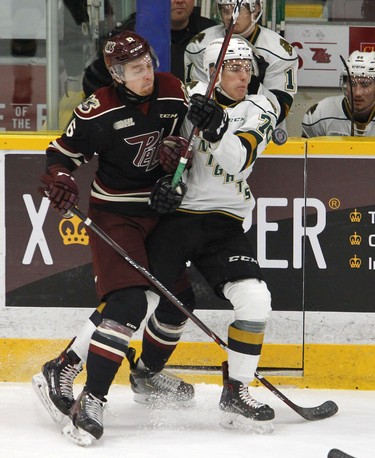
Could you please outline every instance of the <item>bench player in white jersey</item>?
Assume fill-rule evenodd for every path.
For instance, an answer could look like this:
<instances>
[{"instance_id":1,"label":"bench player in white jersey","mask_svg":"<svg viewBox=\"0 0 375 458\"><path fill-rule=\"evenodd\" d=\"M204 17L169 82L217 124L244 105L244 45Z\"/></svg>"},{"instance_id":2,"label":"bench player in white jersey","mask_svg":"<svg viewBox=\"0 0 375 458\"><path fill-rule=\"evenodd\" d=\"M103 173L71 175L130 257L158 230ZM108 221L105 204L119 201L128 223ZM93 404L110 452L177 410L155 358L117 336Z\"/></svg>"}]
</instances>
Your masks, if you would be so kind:
<instances>
[{"instance_id":1,"label":"bench player in white jersey","mask_svg":"<svg viewBox=\"0 0 375 458\"><path fill-rule=\"evenodd\" d=\"M248 390L248 385L253 379L259 361L266 324L271 310L271 297L252 249L250 242L243 229L242 223L255 204L247 181L257 157L263 152L270 140L278 117L278 111L264 95L247 95L247 88L252 72L252 52L246 40L237 36L230 40L219 77L219 82L210 101L205 97L207 82L192 83L188 88L191 98L189 111L182 128L183 135L188 136L194 124L201 132L194 142L192 165L184 177L188 189L178 210L163 217L147 242L150 265L155 276L168 288L173 289L177 279L185 270L187 261L191 261L205 278L217 296L229 301L234 310L234 321L228 326L228 362L223 364L223 389L219 405L223 413L223 426L247 426L266 433L271 429L274 412L272 408L253 399ZM160 361L160 370L171 355L180 337L187 318L173 304L162 300L148 321L144 334L141 360L147 365L147 361ZM219 38L208 45L205 51L205 67L208 75L213 69L224 38ZM158 197L154 197L154 208L159 209Z\"/></svg>"},{"instance_id":2,"label":"bench player in white jersey","mask_svg":"<svg viewBox=\"0 0 375 458\"><path fill-rule=\"evenodd\" d=\"M354 51L349 57L347 61L350 76L348 77L346 69L344 69L341 79L341 83L343 95L328 97L309 108L302 121L302 136L306 138L320 136L349 136L353 134L356 136L375 136L375 52L366 52ZM353 100L353 110L352 107L352 98ZM349 79L351 79L351 86Z\"/></svg>"},{"instance_id":3,"label":"bench player in white jersey","mask_svg":"<svg viewBox=\"0 0 375 458\"><path fill-rule=\"evenodd\" d=\"M259 76L253 75L249 88L249 93L257 93L261 82L260 92L268 95L264 88L272 93L280 105L279 125L285 119L288 114L297 90L298 57L293 47L283 38L275 32L258 24L263 10L263 0L244 0L233 33L240 35L248 40L252 46L255 57L260 56L259 71ZM208 77L204 68L204 52L209 43L218 38L223 38L230 21L236 1L231 0L216 0L217 7L223 24L211 27L197 34L186 47L185 56L185 82L188 83L194 80L201 81L206 81Z\"/></svg>"}]
</instances>

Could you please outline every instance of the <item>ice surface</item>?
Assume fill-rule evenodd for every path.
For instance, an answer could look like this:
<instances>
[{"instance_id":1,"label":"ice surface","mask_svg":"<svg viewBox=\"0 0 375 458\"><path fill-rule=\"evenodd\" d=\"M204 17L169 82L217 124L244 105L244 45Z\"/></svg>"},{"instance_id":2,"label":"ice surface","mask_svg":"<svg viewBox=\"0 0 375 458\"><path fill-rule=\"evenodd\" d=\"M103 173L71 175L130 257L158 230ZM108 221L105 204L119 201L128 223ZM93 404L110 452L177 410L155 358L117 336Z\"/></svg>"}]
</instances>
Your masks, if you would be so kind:
<instances>
[{"instance_id":1,"label":"ice surface","mask_svg":"<svg viewBox=\"0 0 375 458\"><path fill-rule=\"evenodd\" d=\"M267 403L275 409L274 432L268 435L255 435L247 432L226 430L219 426L220 413L218 406L221 389L218 385L196 384L196 406L186 410L156 410L134 403L130 386L117 385L113 386L108 397L109 402L104 417L105 432L102 438L85 449L71 443L61 433L63 425L54 424L40 403L30 384L0 383L0 458L82 458L287 458L326 458L330 449L337 448L358 458L373 458L375 454L375 393L370 391L345 391L280 388L295 403L304 406L316 406L329 399L338 403L339 412L329 419L308 423L265 388L251 388L252 395L257 399ZM76 387L78 393L81 387Z\"/></svg>"}]
</instances>

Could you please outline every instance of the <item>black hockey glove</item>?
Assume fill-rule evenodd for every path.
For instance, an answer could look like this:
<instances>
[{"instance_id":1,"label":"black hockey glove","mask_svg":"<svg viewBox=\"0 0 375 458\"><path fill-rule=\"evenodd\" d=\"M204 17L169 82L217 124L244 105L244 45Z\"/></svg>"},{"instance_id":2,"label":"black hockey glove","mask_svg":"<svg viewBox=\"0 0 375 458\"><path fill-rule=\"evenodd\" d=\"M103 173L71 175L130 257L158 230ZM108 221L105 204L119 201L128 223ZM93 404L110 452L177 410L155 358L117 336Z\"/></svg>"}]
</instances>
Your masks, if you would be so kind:
<instances>
[{"instance_id":1,"label":"black hockey glove","mask_svg":"<svg viewBox=\"0 0 375 458\"><path fill-rule=\"evenodd\" d=\"M175 188L172 187L172 183L173 175L167 175L167 176L160 178L157 182L150 196L149 204L151 208L152 208L160 213L171 213L175 211L180 205L185 194L186 194L187 188L186 184L180 181L179 185Z\"/></svg>"},{"instance_id":2,"label":"black hockey glove","mask_svg":"<svg viewBox=\"0 0 375 458\"><path fill-rule=\"evenodd\" d=\"M200 94L194 94L190 100L191 105L187 114L187 117L195 127L202 131L203 138L211 143L214 143L221 140L228 127L228 116L226 111L212 99L210 99Z\"/></svg>"}]
</instances>

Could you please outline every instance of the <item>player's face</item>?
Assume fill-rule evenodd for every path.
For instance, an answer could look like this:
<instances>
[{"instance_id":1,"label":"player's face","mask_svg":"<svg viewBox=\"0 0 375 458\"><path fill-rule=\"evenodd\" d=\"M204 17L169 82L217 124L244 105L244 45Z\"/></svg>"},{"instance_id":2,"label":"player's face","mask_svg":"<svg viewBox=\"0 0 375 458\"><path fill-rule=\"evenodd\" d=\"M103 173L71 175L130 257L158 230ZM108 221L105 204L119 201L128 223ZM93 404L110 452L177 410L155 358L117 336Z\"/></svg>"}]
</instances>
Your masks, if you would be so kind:
<instances>
[{"instance_id":1,"label":"player's face","mask_svg":"<svg viewBox=\"0 0 375 458\"><path fill-rule=\"evenodd\" d=\"M191 14L193 10L195 1L193 0L171 0L171 28L175 30L186 27L188 21Z\"/></svg>"},{"instance_id":2,"label":"player's face","mask_svg":"<svg viewBox=\"0 0 375 458\"><path fill-rule=\"evenodd\" d=\"M154 87L154 69L152 59L148 52L146 54L137 59L128 63L124 65L124 80L126 85L128 89L141 96L151 95L153 91Z\"/></svg>"},{"instance_id":3,"label":"player's face","mask_svg":"<svg viewBox=\"0 0 375 458\"><path fill-rule=\"evenodd\" d=\"M242 101L247 94L248 86L251 76L251 64L250 60L239 60L235 60L225 61L221 76L221 80L220 85L225 92L230 96L230 98L236 101Z\"/></svg>"},{"instance_id":4,"label":"player's face","mask_svg":"<svg viewBox=\"0 0 375 458\"><path fill-rule=\"evenodd\" d=\"M250 12L248 5L243 5L240 10L240 13L237 19L234 29L234 34L241 34L251 27L253 20L252 15ZM219 9L221 17L226 28L228 28L232 15L235 4L223 4L219 5ZM255 13L254 11L255 18L260 11L258 3L255 8Z\"/></svg>"},{"instance_id":5,"label":"player's face","mask_svg":"<svg viewBox=\"0 0 375 458\"><path fill-rule=\"evenodd\" d=\"M353 94L354 112L356 113L365 115L371 112L375 104L375 78L356 77L352 78L352 86ZM345 93L349 101L351 100L350 93L349 83L347 83L345 89Z\"/></svg>"}]
</instances>

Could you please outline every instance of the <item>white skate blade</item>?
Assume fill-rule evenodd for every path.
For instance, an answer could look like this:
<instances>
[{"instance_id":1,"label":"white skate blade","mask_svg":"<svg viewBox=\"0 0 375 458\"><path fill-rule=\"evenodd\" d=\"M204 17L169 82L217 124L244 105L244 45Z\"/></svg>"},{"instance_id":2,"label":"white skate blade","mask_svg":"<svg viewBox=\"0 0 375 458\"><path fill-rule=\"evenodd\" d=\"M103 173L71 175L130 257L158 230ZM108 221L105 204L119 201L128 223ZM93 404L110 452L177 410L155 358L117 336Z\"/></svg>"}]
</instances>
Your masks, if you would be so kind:
<instances>
[{"instance_id":1,"label":"white skate blade","mask_svg":"<svg viewBox=\"0 0 375 458\"><path fill-rule=\"evenodd\" d=\"M239 414L228 412L223 412L220 421L220 425L224 428L229 429L240 430L260 435L264 434L268 434L272 433L274 429L272 421L259 421L247 418Z\"/></svg>"},{"instance_id":2,"label":"white skate blade","mask_svg":"<svg viewBox=\"0 0 375 458\"><path fill-rule=\"evenodd\" d=\"M62 434L70 440L70 441L79 446L86 447L92 444L93 440L95 439L92 435L81 429L74 426L72 421L71 421L62 429Z\"/></svg>"},{"instance_id":3,"label":"white skate blade","mask_svg":"<svg viewBox=\"0 0 375 458\"><path fill-rule=\"evenodd\" d=\"M50 399L49 394L48 385L41 371L40 373L32 376L32 384L33 388L39 399L55 423L61 423L65 416L62 412L60 412Z\"/></svg>"},{"instance_id":4,"label":"white skate blade","mask_svg":"<svg viewBox=\"0 0 375 458\"><path fill-rule=\"evenodd\" d=\"M176 398L169 396L165 396L148 394L134 393L134 401L140 404L146 405L150 408L163 410L162 409L174 410L190 408L194 407L196 404L195 398L188 400L177 400Z\"/></svg>"}]
</instances>

